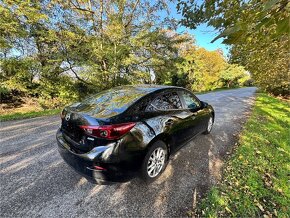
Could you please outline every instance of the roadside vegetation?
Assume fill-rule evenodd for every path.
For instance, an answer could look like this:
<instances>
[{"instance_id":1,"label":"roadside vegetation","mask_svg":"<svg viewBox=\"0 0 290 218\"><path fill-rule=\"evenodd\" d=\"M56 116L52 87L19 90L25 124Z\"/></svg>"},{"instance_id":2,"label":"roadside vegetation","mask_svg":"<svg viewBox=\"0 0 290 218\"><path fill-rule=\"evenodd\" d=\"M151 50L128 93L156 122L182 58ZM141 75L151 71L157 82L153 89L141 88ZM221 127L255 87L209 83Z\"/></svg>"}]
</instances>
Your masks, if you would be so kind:
<instances>
[{"instance_id":1,"label":"roadside vegetation","mask_svg":"<svg viewBox=\"0 0 290 218\"><path fill-rule=\"evenodd\" d=\"M196 212L198 216L214 217L289 217L290 213L290 190L289 186L290 158L289 136L290 114L290 106L289 102L275 98L266 94L259 93L251 116L247 122L240 136L240 141L229 158L226 162L224 168L223 177L221 183L211 189L206 197L200 204Z\"/></svg>"},{"instance_id":2,"label":"roadside vegetation","mask_svg":"<svg viewBox=\"0 0 290 218\"><path fill-rule=\"evenodd\" d=\"M0 3L1 14L0 19L0 83L1 107L7 112L14 103L19 109L27 103L21 99L32 99L44 110L59 108L69 103L83 98L89 94L120 85L137 84L141 83L150 84L161 84L182 86L195 91L208 91L218 88L251 85L252 81L248 72L241 66L237 64L231 64L225 57L221 50L209 51L196 45L194 36L186 33L179 33L175 31L178 24L177 20L168 18L162 14L170 14L169 5L164 1L137 1L133 0L125 1L34 1L27 0L19 1L11 1L5 0Z\"/></svg>"},{"instance_id":3,"label":"roadside vegetation","mask_svg":"<svg viewBox=\"0 0 290 218\"><path fill-rule=\"evenodd\" d=\"M26 103L18 104L23 99L33 99L42 110L55 109L74 101L78 101L89 94L120 85L137 84L141 83L175 85L185 87L195 92L211 91L219 88L254 85L274 95L289 95L288 65L289 25L289 2L285 0L249 1L220 1L216 0L203 2L182 0L177 2L156 1L152 2L148 0L140 1L131 0L127 1L32 1L28 0L18 1L3 0L0 4L0 98L1 114L8 113L12 105L22 110ZM178 32L177 27L181 25L193 29L203 22L215 28L219 34L214 40L222 38L224 44L230 45L230 55L226 58L221 50L209 51L198 46L193 35ZM175 7L183 15L180 21L171 16L170 8Z\"/></svg>"},{"instance_id":4,"label":"roadside vegetation","mask_svg":"<svg viewBox=\"0 0 290 218\"><path fill-rule=\"evenodd\" d=\"M289 53L289 38L290 24L289 20L290 14L290 2L287 0L239 0L235 1L229 0L213 0L200 2L199 0L183 0L178 2L178 9L183 15L181 22L184 26L195 29L198 25L206 23L208 25L213 27L219 34L211 41L215 41L218 39L222 39L224 43L230 46L230 62L239 64L243 66L250 72L257 86L261 89L274 95L289 95Z\"/></svg>"},{"instance_id":5,"label":"roadside vegetation","mask_svg":"<svg viewBox=\"0 0 290 218\"><path fill-rule=\"evenodd\" d=\"M35 111L19 112L15 112L8 114L10 113L1 114L0 117L0 123L1 121L18 120L28 118L32 118L42 116L46 116L58 114L60 113L61 109L47 109L49 110Z\"/></svg>"}]
</instances>

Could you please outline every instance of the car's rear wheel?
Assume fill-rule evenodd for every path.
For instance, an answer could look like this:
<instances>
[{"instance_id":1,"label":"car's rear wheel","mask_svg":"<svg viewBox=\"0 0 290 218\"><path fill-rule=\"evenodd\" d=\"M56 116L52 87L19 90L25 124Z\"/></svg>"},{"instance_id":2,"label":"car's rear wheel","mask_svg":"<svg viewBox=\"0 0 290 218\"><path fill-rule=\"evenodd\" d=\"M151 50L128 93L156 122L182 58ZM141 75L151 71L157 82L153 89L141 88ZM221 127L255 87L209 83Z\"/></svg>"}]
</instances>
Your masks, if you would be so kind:
<instances>
[{"instance_id":1,"label":"car's rear wheel","mask_svg":"<svg viewBox=\"0 0 290 218\"><path fill-rule=\"evenodd\" d=\"M150 182L154 181L155 179L159 177L164 170L167 164L168 154L168 152L167 147L165 143L161 141L156 141L150 148L145 157L143 162L142 169L142 176L145 181Z\"/></svg>"},{"instance_id":2,"label":"car's rear wheel","mask_svg":"<svg viewBox=\"0 0 290 218\"><path fill-rule=\"evenodd\" d=\"M210 117L207 124L207 128L204 133L205 134L209 134L211 132L213 125L214 119L213 121L213 116L210 116Z\"/></svg>"}]
</instances>

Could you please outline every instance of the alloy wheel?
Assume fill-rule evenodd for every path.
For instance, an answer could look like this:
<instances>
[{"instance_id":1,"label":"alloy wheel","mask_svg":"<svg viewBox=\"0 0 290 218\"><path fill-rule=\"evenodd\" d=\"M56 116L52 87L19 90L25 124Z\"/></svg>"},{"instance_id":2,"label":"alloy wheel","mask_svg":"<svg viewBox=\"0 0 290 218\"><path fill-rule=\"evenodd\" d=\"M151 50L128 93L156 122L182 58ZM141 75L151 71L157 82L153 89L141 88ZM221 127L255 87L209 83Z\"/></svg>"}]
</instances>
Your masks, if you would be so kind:
<instances>
[{"instance_id":1,"label":"alloy wheel","mask_svg":"<svg viewBox=\"0 0 290 218\"><path fill-rule=\"evenodd\" d=\"M164 166L165 162L165 158L166 154L164 149L160 147L158 147L152 152L148 161L147 168L147 172L149 176L149 177L153 178L157 176L160 173Z\"/></svg>"}]
</instances>

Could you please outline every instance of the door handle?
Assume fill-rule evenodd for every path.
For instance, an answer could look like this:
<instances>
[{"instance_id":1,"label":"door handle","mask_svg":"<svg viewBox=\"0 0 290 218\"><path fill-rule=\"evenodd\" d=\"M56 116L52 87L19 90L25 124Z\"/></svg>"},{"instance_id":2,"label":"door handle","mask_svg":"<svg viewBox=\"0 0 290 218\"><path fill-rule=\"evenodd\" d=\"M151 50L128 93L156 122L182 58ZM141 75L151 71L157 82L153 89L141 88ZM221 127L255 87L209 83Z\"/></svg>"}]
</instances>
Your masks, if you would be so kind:
<instances>
[{"instance_id":1,"label":"door handle","mask_svg":"<svg viewBox=\"0 0 290 218\"><path fill-rule=\"evenodd\" d=\"M174 122L174 120L172 119L170 119L166 121L165 124L165 125L169 126L173 124Z\"/></svg>"}]
</instances>

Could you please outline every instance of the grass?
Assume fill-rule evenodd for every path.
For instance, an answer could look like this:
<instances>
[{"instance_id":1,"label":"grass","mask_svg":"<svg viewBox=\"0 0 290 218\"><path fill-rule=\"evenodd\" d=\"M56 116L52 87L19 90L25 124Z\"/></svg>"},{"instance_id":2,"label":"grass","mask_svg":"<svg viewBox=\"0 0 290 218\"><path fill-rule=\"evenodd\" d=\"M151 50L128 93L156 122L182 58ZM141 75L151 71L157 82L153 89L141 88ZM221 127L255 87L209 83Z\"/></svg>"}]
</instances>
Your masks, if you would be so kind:
<instances>
[{"instance_id":1,"label":"grass","mask_svg":"<svg viewBox=\"0 0 290 218\"><path fill-rule=\"evenodd\" d=\"M257 97L253 112L241 134L239 144L235 149L232 155L225 164L222 182L210 190L207 197L201 201L196 212L198 216L209 217L290 217L290 147L289 143L290 135L289 125L290 121L290 114L289 103L270 96L265 94L259 93Z\"/></svg>"},{"instance_id":2,"label":"grass","mask_svg":"<svg viewBox=\"0 0 290 218\"><path fill-rule=\"evenodd\" d=\"M23 112L24 113L19 112L7 114L1 114L0 117L0 121L16 120L21 119L37 117L41 116L54 115L60 113L61 110L59 109L52 109L50 110L35 111Z\"/></svg>"}]
</instances>

